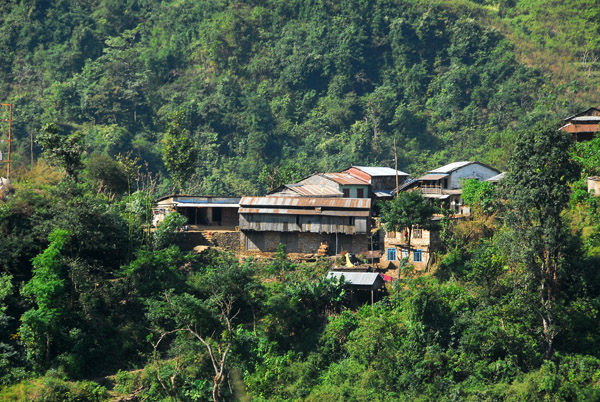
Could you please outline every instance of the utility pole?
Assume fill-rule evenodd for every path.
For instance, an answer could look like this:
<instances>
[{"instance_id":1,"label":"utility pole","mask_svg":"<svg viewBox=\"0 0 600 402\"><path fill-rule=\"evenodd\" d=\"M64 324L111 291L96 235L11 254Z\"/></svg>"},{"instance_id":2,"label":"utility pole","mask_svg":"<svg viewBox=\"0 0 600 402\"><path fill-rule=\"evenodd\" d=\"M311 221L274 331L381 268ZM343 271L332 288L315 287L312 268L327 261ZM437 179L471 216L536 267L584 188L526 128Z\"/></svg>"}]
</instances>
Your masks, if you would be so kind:
<instances>
[{"instance_id":1,"label":"utility pole","mask_svg":"<svg viewBox=\"0 0 600 402\"><path fill-rule=\"evenodd\" d=\"M2 123L8 123L8 135L5 139L3 134L4 130L0 130L0 163L7 163L7 179L10 179L10 175L11 153L12 131L12 104L1 104L0 106L5 110L6 116L3 112L0 121ZM7 151L5 156L4 152L5 148Z\"/></svg>"},{"instance_id":2,"label":"utility pole","mask_svg":"<svg viewBox=\"0 0 600 402\"><path fill-rule=\"evenodd\" d=\"M398 189L399 185L398 178L398 170L397 155L396 140L394 137L394 147L395 173L396 194L395 197L399 196L398 195Z\"/></svg>"}]
</instances>

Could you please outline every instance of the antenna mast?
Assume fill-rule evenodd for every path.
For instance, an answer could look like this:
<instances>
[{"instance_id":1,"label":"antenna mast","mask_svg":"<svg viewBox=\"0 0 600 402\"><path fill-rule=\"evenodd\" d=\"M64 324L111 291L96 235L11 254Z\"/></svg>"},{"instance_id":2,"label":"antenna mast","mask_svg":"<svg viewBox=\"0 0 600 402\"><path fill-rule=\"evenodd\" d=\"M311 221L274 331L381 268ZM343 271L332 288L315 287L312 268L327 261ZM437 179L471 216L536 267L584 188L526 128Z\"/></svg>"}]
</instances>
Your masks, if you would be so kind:
<instances>
[{"instance_id":1,"label":"antenna mast","mask_svg":"<svg viewBox=\"0 0 600 402\"><path fill-rule=\"evenodd\" d=\"M11 150L12 134L12 110L13 104L1 104L1 106L4 110L0 119L0 122L4 123L8 123L8 137L4 139L4 130L0 130L0 163L7 163L7 179L10 179Z\"/></svg>"}]
</instances>

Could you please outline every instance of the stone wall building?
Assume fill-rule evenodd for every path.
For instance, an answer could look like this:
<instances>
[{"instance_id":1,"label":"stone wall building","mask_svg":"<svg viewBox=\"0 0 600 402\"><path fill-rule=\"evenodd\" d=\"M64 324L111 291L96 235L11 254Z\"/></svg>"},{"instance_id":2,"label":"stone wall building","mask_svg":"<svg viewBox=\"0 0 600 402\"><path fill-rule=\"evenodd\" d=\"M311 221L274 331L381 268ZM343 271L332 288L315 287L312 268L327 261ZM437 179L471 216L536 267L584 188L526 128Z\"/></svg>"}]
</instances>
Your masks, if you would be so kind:
<instances>
[{"instance_id":1,"label":"stone wall building","mask_svg":"<svg viewBox=\"0 0 600 402\"><path fill-rule=\"evenodd\" d=\"M327 244L332 255L345 251L358 254L367 251L370 231L370 213L371 203L370 199L305 197L285 197L269 196L267 197L243 197L240 202L239 223L241 246L247 251L275 252L279 244L285 244L287 252L302 253L316 253L322 243Z\"/></svg>"}]
</instances>

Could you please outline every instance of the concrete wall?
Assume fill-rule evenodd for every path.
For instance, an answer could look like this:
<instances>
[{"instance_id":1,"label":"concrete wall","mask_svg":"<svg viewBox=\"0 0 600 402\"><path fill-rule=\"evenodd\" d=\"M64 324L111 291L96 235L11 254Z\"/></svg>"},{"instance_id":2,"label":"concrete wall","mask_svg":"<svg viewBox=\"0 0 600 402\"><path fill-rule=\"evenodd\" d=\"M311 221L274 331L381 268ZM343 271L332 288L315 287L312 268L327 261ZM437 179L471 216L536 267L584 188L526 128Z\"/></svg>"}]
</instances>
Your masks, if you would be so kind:
<instances>
[{"instance_id":1,"label":"concrete wall","mask_svg":"<svg viewBox=\"0 0 600 402\"><path fill-rule=\"evenodd\" d=\"M593 193L593 195L598 196L600 195L600 179L596 179L588 178L588 192Z\"/></svg>"},{"instance_id":2,"label":"concrete wall","mask_svg":"<svg viewBox=\"0 0 600 402\"><path fill-rule=\"evenodd\" d=\"M477 179L483 181L492 177L500 173L497 171L476 163L474 163L458 169L450 174L449 189L458 189L462 187L461 180L464 180L472 178Z\"/></svg>"}]
</instances>

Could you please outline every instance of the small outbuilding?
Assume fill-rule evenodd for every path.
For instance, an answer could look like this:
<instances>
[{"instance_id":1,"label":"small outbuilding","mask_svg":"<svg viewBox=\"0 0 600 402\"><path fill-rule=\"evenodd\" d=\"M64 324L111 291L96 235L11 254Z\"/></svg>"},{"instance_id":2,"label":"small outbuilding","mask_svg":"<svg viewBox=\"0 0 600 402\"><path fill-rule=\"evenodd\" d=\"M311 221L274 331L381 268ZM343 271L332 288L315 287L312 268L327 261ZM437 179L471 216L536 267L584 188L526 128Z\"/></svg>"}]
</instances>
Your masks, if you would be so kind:
<instances>
[{"instance_id":1,"label":"small outbuilding","mask_svg":"<svg viewBox=\"0 0 600 402\"><path fill-rule=\"evenodd\" d=\"M370 272L346 272L330 271L327 275L328 278L344 279L346 286L351 292L353 300L354 298L354 292L370 292L370 299L372 305L379 297L375 297L380 291L385 288L385 282L382 274Z\"/></svg>"}]
</instances>

